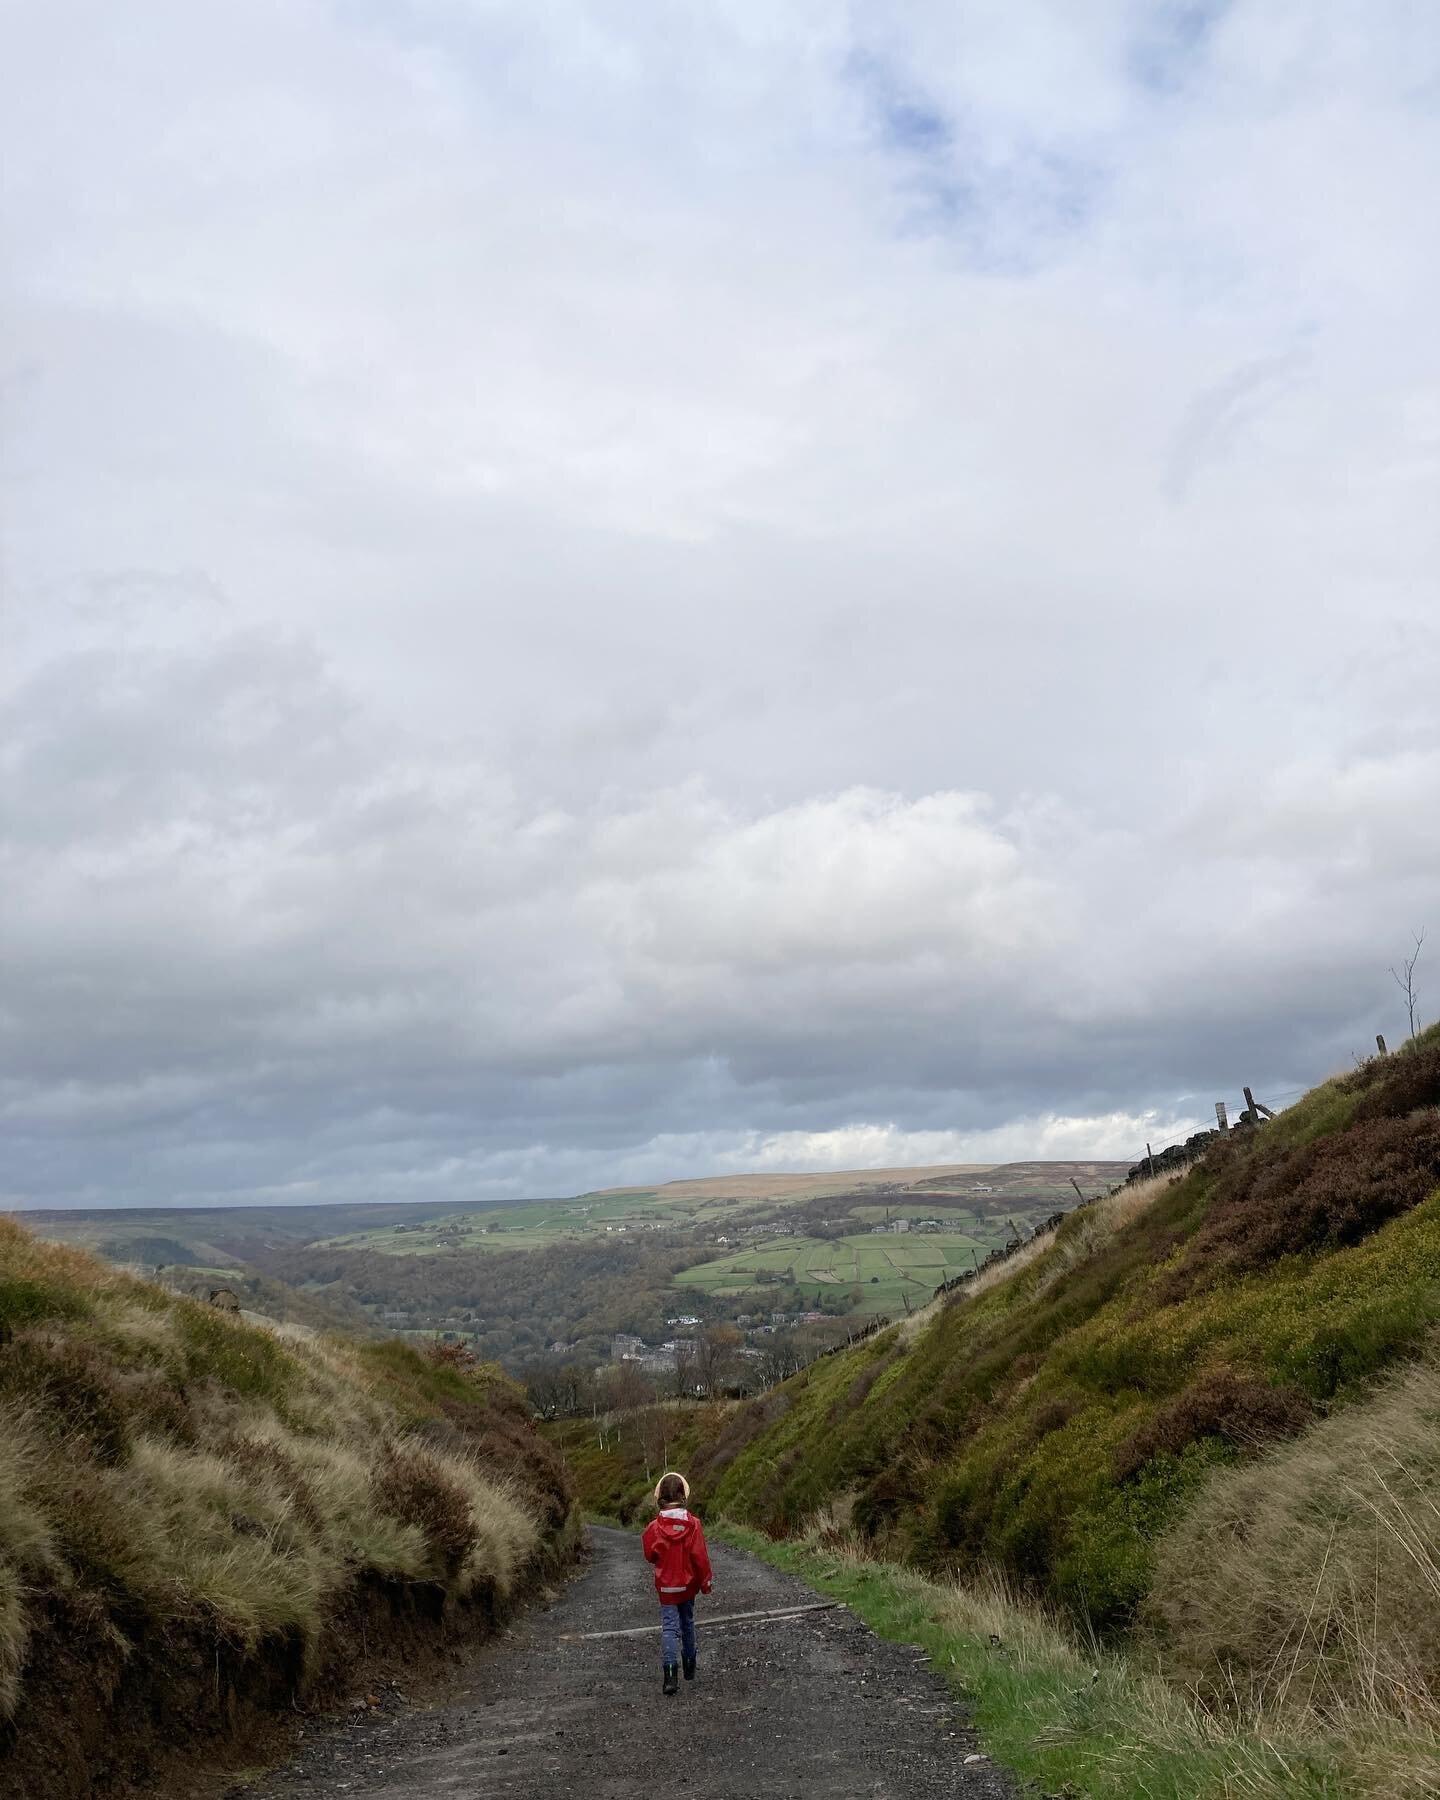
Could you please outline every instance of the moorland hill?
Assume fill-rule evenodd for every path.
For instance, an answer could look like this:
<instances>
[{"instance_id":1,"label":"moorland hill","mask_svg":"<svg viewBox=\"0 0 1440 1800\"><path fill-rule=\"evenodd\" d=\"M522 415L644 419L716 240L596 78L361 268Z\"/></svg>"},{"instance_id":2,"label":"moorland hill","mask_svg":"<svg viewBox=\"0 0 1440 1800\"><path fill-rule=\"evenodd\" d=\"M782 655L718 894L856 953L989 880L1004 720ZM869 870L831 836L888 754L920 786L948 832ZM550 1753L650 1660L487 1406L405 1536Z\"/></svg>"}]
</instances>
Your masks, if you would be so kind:
<instances>
[{"instance_id":1,"label":"moorland hill","mask_svg":"<svg viewBox=\"0 0 1440 1800\"><path fill-rule=\"evenodd\" d=\"M449 1635L486 1631L569 1538L572 1496L564 1465L534 1432L521 1394L499 1373L455 1352L428 1354L398 1341L351 1342L301 1330L273 1331L118 1271L81 1252L43 1242L0 1218L0 1792L67 1800L157 1776L184 1754L238 1753L299 1704L363 1679L366 1653L424 1655Z\"/></svg>"},{"instance_id":2,"label":"moorland hill","mask_svg":"<svg viewBox=\"0 0 1440 1800\"><path fill-rule=\"evenodd\" d=\"M1187 1174L1133 1182L1066 1217L1009 1261L851 1353L826 1359L736 1415L711 1453L709 1487L723 1511L782 1533L825 1507L840 1507L859 1532L928 1567L998 1564L1106 1627L1129 1621L1153 1587L1157 1540L1220 1470L1241 1468L1268 1445L1299 1439L1350 1409L1374 1402L1378 1378L1428 1351L1440 1304L1440 1027L1405 1050L1322 1085L1261 1130L1228 1132Z\"/></svg>"}]
</instances>

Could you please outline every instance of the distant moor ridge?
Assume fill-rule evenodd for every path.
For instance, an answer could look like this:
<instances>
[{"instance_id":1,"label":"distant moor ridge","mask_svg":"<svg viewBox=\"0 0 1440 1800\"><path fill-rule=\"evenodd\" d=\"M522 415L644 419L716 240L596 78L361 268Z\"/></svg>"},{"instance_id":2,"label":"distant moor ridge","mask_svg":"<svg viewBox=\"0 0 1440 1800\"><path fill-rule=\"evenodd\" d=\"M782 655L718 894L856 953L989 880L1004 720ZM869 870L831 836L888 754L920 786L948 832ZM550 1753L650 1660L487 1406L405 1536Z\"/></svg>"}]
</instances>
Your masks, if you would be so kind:
<instances>
[{"instance_id":1,"label":"distant moor ridge","mask_svg":"<svg viewBox=\"0 0 1440 1800\"><path fill-rule=\"evenodd\" d=\"M1084 1193L1100 1193L1124 1175L1125 1165L1093 1162L956 1165L818 1174L742 1175L586 1194L567 1199L436 1207L385 1204L282 1208L161 1209L28 1214L33 1230L85 1247L183 1294L229 1287L244 1310L312 1328L404 1335L419 1343L448 1338L520 1375L555 1357L592 1368L605 1361L617 1333L662 1345L677 1313L751 1332L758 1317L852 1319L912 1311L953 1278Z\"/></svg>"}]
</instances>

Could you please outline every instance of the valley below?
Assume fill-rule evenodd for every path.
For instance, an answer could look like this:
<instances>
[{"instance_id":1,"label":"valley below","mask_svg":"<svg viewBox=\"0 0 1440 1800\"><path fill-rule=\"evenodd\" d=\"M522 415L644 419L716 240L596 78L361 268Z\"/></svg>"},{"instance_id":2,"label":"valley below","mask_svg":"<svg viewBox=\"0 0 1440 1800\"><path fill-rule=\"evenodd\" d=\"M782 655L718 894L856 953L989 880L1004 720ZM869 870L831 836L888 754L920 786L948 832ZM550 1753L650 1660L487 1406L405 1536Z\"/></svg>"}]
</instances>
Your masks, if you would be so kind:
<instances>
[{"instance_id":1,"label":"valley below","mask_svg":"<svg viewBox=\"0 0 1440 1800\"><path fill-rule=\"evenodd\" d=\"M1027 1239L1042 1220L1123 1179L1127 1164L1079 1161L718 1177L545 1200L430 1207L381 1202L329 1206L125 1209L26 1213L26 1226L50 1240L76 1245L186 1293L232 1290L241 1309L309 1329L341 1329L455 1343L523 1378L565 1366L593 1370L627 1355L647 1359L652 1377L677 1373L676 1342L712 1326L739 1333L727 1374L733 1385L764 1385L777 1333L787 1339L781 1362L802 1360L876 1317L902 1316L929 1302L937 1286L974 1268L1008 1243Z\"/></svg>"},{"instance_id":2,"label":"valley below","mask_svg":"<svg viewBox=\"0 0 1440 1800\"><path fill-rule=\"evenodd\" d=\"M1440 1028L1318 1086L1280 1114L1192 1140L1190 1161L1154 1172L1092 1161L720 1180L519 1203L35 1215L0 1238L0 1662L1 1750L38 1800L181 1793L177 1741L233 1768L278 1706L307 1706L315 1722L297 1756L232 1788L238 1793L632 1793L626 1746L669 1743L673 1726L702 1760L693 1793L1042 1793L1086 1800L1414 1800L1440 1791ZM683 1467L743 1618L716 1618L705 1682L667 1717L654 1680L653 1597L631 1533L652 1515L658 1474ZM406 1655L450 1645L452 1686L394 1702L389 1686L327 1726L356 1626ZM124 1725L169 1705L184 1728L147 1736ZM806 1591L836 1603L834 1613L769 1616ZM586 1518L592 1559L572 1581Z\"/></svg>"}]
</instances>

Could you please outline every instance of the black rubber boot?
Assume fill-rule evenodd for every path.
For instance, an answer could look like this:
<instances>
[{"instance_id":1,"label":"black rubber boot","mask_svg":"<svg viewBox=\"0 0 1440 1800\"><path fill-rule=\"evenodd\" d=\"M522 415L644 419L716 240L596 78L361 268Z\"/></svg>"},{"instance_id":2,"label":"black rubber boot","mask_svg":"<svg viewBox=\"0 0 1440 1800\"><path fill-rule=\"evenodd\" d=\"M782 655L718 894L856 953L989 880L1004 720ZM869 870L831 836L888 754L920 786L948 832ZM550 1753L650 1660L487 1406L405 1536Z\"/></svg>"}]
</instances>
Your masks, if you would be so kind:
<instances>
[{"instance_id":1,"label":"black rubber boot","mask_svg":"<svg viewBox=\"0 0 1440 1800\"><path fill-rule=\"evenodd\" d=\"M694 1681L696 1673L696 1657L683 1657L682 1662L684 1680L689 1681Z\"/></svg>"},{"instance_id":2,"label":"black rubber boot","mask_svg":"<svg viewBox=\"0 0 1440 1800\"><path fill-rule=\"evenodd\" d=\"M678 1676L679 1672L676 1665L672 1663L663 1664L663 1694L667 1696L674 1696L678 1691Z\"/></svg>"}]
</instances>

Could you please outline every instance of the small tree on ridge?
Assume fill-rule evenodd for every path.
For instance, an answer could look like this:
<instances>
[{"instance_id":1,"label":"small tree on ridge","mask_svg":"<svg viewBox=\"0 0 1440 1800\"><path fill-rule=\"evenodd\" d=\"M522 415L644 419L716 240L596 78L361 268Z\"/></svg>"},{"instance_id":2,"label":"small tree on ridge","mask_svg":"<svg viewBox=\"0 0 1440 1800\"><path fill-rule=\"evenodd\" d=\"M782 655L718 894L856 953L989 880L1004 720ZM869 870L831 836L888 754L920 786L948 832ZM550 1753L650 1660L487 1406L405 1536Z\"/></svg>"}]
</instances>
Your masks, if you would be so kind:
<instances>
[{"instance_id":1,"label":"small tree on ridge","mask_svg":"<svg viewBox=\"0 0 1440 1800\"><path fill-rule=\"evenodd\" d=\"M1407 1007L1410 1039L1415 1037L1417 1029L1418 994L1415 983L1415 971L1426 936L1426 931L1423 927L1418 933L1412 933L1414 944L1413 954L1403 960L1399 969L1392 965L1389 971L1405 997Z\"/></svg>"}]
</instances>

